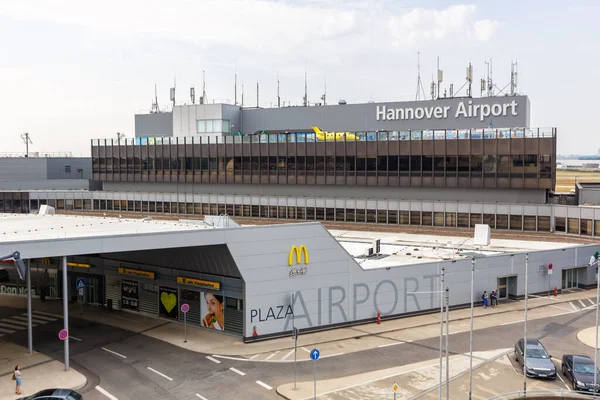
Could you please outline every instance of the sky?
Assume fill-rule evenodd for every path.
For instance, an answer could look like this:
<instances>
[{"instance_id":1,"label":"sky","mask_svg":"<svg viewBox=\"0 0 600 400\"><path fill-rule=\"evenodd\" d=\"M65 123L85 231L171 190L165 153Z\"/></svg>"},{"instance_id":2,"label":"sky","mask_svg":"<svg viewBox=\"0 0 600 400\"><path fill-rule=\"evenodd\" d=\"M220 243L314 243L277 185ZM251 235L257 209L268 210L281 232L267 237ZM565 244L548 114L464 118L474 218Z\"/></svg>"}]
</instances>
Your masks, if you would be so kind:
<instances>
[{"instance_id":1,"label":"sky","mask_svg":"<svg viewBox=\"0 0 600 400\"><path fill-rule=\"evenodd\" d=\"M479 79L484 78L491 59L493 80L500 89L509 84L511 62L516 61L519 74L517 92L531 97L531 127L556 127L558 131L558 154L595 154L600 151L600 136L595 125L599 106L600 81L598 74L600 39L600 3L596 0L521 0L456 2L441 0L281 0L128 0L95 2L68 0L0 0L0 152L25 152L21 134L28 131L33 142L29 151L50 152L70 152L75 156L90 156L90 139L116 137L116 131L134 138L134 114L150 112L156 84L160 108L169 109L169 87L176 85L176 104L189 103L189 88L194 86L197 98L201 93L204 70L208 102L234 102L234 77L237 73L239 103L243 84L245 105L256 106L256 84L260 84L260 107L270 107L277 104L277 76L282 101L293 106L302 104L305 71L308 78L308 102L319 103L326 83L328 104L343 99L349 102L415 100L417 85L417 58L420 53L421 74L426 95L439 58L444 77L442 92L452 82L456 93L465 81L465 67L472 62L474 73L473 95L479 97Z\"/></svg>"}]
</instances>

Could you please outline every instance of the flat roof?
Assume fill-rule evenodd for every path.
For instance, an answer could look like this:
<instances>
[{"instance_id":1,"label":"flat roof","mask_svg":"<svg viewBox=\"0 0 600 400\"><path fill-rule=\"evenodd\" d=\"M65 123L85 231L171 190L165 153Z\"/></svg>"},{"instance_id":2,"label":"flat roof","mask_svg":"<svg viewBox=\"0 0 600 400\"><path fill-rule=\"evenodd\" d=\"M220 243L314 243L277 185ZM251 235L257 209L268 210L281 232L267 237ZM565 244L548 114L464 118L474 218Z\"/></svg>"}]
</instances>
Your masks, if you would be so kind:
<instances>
[{"instance_id":1,"label":"flat roof","mask_svg":"<svg viewBox=\"0 0 600 400\"><path fill-rule=\"evenodd\" d=\"M451 260L458 260L474 257L480 257L508 253L517 253L526 251L547 250L578 246L576 243L554 242L549 239L542 241L491 239L489 246L474 246L472 237L463 237L424 235L401 233L392 233L357 231L328 230L364 269L371 269L400 266ZM373 241L380 239L380 252L371 256L365 256L365 251L372 246ZM558 238L555 240L564 240L564 238Z\"/></svg>"}]
</instances>

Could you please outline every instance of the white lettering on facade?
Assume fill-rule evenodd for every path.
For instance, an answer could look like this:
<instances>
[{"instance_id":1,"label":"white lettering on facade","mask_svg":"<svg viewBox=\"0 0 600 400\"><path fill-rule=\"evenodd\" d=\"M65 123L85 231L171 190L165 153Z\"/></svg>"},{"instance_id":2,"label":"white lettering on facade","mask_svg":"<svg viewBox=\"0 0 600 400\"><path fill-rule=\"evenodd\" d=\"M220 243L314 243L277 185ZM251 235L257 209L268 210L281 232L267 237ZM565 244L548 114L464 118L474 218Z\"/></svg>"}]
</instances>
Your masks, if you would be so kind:
<instances>
[{"instance_id":1,"label":"white lettering on facade","mask_svg":"<svg viewBox=\"0 0 600 400\"><path fill-rule=\"evenodd\" d=\"M390 121L397 120L447 119L451 110L451 106L419 107L414 108L410 107L404 108L388 108L385 105L381 106L376 106L376 120ZM461 101L457 103L456 110L454 113L454 118L474 118L484 121L491 116L497 117L504 116L509 116L509 108L511 116L518 116L517 108L518 104L516 100L513 100L509 103L479 104L473 104L472 99L467 102Z\"/></svg>"}]
</instances>

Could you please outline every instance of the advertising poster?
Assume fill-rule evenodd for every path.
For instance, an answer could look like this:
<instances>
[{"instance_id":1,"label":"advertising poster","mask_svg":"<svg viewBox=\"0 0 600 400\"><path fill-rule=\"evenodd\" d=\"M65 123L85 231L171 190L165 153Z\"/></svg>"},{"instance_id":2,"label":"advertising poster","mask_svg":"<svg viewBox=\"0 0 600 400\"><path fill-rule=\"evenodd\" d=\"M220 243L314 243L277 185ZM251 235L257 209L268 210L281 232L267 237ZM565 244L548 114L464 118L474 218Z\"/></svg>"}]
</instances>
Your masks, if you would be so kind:
<instances>
[{"instance_id":1,"label":"advertising poster","mask_svg":"<svg viewBox=\"0 0 600 400\"><path fill-rule=\"evenodd\" d=\"M224 300L223 296L209 292L202 292L200 302L201 306L202 326L208 328L223 331L225 322L224 319Z\"/></svg>"},{"instance_id":2,"label":"advertising poster","mask_svg":"<svg viewBox=\"0 0 600 400\"><path fill-rule=\"evenodd\" d=\"M159 289L159 316L166 317L176 319L178 318L178 298L177 289L166 287L161 286Z\"/></svg>"},{"instance_id":3,"label":"advertising poster","mask_svg":"<svg viewBox=\"0 0 600 400\"><path fill-rule=\"evenodd\" d=\"M139 302L138 293L138 282L130 280L122 280L121 283L122 290L121 297L121 305L123 309L127 309L131 310L138 311L139 307L138 300Z\"/></svg>"}]
</instances>

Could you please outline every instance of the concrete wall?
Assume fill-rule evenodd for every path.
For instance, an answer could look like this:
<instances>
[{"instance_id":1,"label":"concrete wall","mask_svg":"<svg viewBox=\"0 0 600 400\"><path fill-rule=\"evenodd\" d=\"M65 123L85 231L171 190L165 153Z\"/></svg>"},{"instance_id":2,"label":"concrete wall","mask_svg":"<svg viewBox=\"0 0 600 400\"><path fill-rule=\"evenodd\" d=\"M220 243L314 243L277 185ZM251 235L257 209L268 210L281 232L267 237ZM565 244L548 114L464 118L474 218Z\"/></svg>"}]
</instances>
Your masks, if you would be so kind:
<instances>
[{"instance_id":1,"label":"concrete wall","mask_svg":"<svg viewBox=\"0 0 600 400\"><path fill-rule=\"evenodd\" d=\"M304 225L269 227L228 231L226 237L230 251L245 281L245 336L250 338L255 327L258 335L268 335L291 330L292 303L291 294L295 294L295 325L301 329L352 322L375 318L378 312L385 316L419 312L440 308L440 295L432 293L414 293L440 290L442 266L446 273L445 286L450 287L450 305L469 304L470 297L471 260L449 261L366 270L361 268L320 224L302 224ZM562 268L586 267L586 273L580 273L586 279L579 284L593 286L595 269L586 266L597 247L592 245L558 250L529 252L528 272L529 293L546 293L549 287L561 287ZM477 258L474 300L479 301L482 293L497 288L497 277L513 275L517 277L517 296L524 295L526 254L520 253ZM290 248L304 245L308 251L308 263L302 259L299 265L294 257L292 267L288 266ZM307 268L304 275L290 276L291 267ZM547 275L547 264L553 262L553 275Z\"/></svg>"},{"instance_id":2,"label":"concrete wall","mask_svg":"<svg viewBox=\"0 0 600 400\"><path fill-rule=\"evenodd\" d=\"M400 102L336 105L305 107L293 107L243 110L243 121L244 133L253 133L259 130L309 129L315 125L325 130L350 131L454 129L488 128L492 122L494 128L529 127L530 117L530 102L527 96L477 98L471 99L461 98L414 102ZM491 106L497 103L507 115L482 117L466 117L461 112L457 117L457 111L462 111L461 104L468 110L470 101L474 105L482 105ZM389 110L406 109L422 108L426 111L433 111L433 115L426 115L420 119L397 119L389 120L388 115ZM514 112L518 115L513 115L513 109L502 105L509 105L514 101ZM439 111L436 119L436 107L440 107Z\"/></svg>"},{"instance_id":3,"label":"concrete wall","mask_svg":"<svg viewBox=\"0 0 600 400\"><path fill-rule=\"evenodd\" d=\"M186 184L151 182L104 182L104 190L113 191L147 192L168 193L201 193L272 196L292 196L305 197L309 195L313 197L358 198L364 198L367 190L369 199L387 199L445 201L530 203L545 204L546 198L545 189L503 189L435 188L373 187L320 185L248 184Z\"/></svg>"},{"instance_id":4,"label":"concrete wall","mask_svg":"<svg viewBox=\"0 0 600 400\"><path fill-rule=\"evenodd\" d=\"M580 188L579 185L576 189L576 195L577 201L579 205L600 205L600 187L588 187L584 186Z\"/></svg>"},{"instance_id":5,"label":"concrete wall","mask_svg":"<svg viewBox=\"0 0 600 400\"><path fill-rule=\"evenodd\" d=\"M139 114L135 115L135 137L150 137L173 136L173 114L170 112L163 112L165 113L145 114Z\"/></svg>"}]
</instances>

